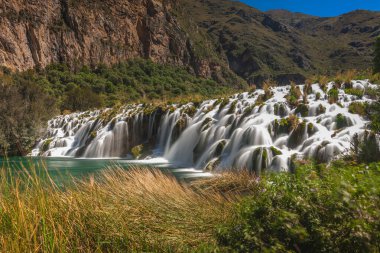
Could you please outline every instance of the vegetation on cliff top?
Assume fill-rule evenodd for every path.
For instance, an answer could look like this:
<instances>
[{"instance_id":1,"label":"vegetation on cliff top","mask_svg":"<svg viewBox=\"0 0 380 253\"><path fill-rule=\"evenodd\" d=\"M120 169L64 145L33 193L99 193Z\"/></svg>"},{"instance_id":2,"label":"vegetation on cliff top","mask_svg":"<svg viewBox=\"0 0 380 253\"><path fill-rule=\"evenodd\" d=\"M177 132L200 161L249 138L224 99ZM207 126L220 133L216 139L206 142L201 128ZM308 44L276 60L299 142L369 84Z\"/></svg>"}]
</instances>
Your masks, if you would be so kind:
<instances>
[{"instance_id":1,"label":"vegetation on cliff top","mask_svg":"<svg viewBox=\"0 0 380 253\"><path fill-rule=\"evenodd\" d=\"M161 102L202 99L229 94L237 91L231 86L224 86L210 79L199 78L182 68L173 66L156 64L149 60L136 59L109 67L101 64L92 69L86 66L73 70L64 64L53 64L42 70L32 70L14 73L5 68L0 69L0 101L4 101L0 104L0 153L25 155L34 144L36 139L47 120L60 112L66 111L82 111L96 108L111 107L125 103L140 102L153 102L157 99Z\"/></svg>"}]
</instances>

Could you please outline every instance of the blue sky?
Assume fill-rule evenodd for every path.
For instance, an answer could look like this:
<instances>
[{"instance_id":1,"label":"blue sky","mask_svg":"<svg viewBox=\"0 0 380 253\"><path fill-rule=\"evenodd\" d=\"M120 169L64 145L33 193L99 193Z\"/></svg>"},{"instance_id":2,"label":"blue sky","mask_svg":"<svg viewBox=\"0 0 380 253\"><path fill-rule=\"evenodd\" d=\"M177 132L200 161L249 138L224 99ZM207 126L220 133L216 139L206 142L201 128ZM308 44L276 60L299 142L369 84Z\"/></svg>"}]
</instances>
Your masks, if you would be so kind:
<instances>
[{"instance_id":1,"label":"blue sky","mask_svg":"<svg viewBox=\"0 0 380 253\"><path fill-rule=\"evenodd\" d=\"M256 8L264 11L272 9L284 9L289 10L295 12L300 12L313 15L327 17L335 16L355 10L360 9L371 10L375 10L380 11L380 0L240 0L247 4Z\"/></svg>"}]
</instances>

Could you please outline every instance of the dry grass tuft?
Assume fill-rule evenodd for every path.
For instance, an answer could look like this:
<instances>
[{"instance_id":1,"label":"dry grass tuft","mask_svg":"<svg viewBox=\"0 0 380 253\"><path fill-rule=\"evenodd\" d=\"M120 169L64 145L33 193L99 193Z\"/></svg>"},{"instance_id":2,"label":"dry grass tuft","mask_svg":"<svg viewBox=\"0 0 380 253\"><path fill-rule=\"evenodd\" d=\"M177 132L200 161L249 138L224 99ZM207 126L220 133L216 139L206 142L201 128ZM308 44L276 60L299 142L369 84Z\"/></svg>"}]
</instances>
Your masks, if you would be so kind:
<instances>
[{"instance_id":1,"label":"dry grass tuft","mask_svg":"<svg viewBox=\"0 0 380 253\"><path fill-rule=\"evenodd\" d=\"M3 168L0 179L0 247L3 252L93 252L97 251L116 252L139 252L143 251L156 252L181 252L205 250L216 245L214 235L217 225L226 222L231 216L233 203L226 197L207 187L200 187L195 190L189 186L179 183L173 176L165 174L158 170L153 170L136 168L126 171L116 167L103 172L97 177L92 177L87 180L74 180L72 185L63 189L58 187L50 180L42 180L38 173L29 173L25 172L18 176L10 176L9 172Z\"/></svg>"},{"instance_id":2,"label":"dry grass tuft","mask_svg":"<svg viewBox=\"0 0 380 253\"><path fill-rule=\"evenodd\" d=\"M259 178L247 170L235 172L226 172L215 176L211 178L202 179L192 182L191 187L205 191L210 192L218 192L222 193L226 196L229 196L229 199L233 198L240 197L247 194L255 194L258 189L258 182Z\"/></svg>"}]
</instances>

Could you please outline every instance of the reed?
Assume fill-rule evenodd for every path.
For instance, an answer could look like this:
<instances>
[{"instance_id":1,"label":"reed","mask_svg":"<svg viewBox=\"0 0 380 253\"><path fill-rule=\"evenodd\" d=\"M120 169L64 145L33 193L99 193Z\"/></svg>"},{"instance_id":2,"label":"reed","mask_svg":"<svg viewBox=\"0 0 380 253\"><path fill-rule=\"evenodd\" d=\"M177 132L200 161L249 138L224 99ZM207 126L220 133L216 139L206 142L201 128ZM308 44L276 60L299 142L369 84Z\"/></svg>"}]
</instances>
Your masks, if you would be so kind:
<instances>
[{"instance_id":1,"label":"reed","mask_svg":"<svg viewBox=\"0 0 380 253\"><path fill-rule=\"evenodd\" d=\"M232 215L233 200L226 195L219 193L216 189L196 188L188 184L183 184L173 177L159 170L136 168L127 171L115 166L85 180L72 179L69 186L58 186L49 176L44 168L23 169L17 173L5 168L1 169L0 176L0 246L1 252L139 252L181 252L206 251L216 247L215 236L217 225L227 222Z\"/></svg>"}]
</instances>

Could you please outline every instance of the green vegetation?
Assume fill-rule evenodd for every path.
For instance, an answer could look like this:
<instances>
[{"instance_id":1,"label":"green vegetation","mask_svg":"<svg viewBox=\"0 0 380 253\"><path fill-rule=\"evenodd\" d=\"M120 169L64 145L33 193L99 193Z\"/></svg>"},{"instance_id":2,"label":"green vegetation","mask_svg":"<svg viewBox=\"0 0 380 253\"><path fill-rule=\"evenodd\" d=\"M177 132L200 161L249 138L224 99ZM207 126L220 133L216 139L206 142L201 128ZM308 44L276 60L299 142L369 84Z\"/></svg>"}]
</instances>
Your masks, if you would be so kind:
<instances>
[{"instance_id":1,"label":"green vegetation","mask_svg":"<svg viewBox=\"0 0 380 253\"><path fill-rule=\"evenodd\" d=\"M157 100L168 100L174 97L182 97L192 95L200 95L207 97L214 95L222 95L232 90L226 86L221 85L210 79L205 79L196 77L182 68L165 65L156 64L149 60L136 59L127 62L114 65L110 67L100 64L91 69L85 66L80 69L76 70L69 69L68 65L60 64L53 64L40 71L30 71L19 73L11 73L3 74L1 81L9 79L12 82L19 80L32 82L44 92L52 97L56 98L57 107L62 110L81 111L94 108L105 107L111 107L119 104Z\"/></svg>"},{"instance_id":2,"label":"green vegetation","mask_svg":"<svg viewBox=\"0 0 380 253\"><path fill-rule=\"evenodd\" d=\"M374 67L373 71L375 75L376 74L380 73L380 37L377 37L375 44L375 50L374 54L375 52L374 63Z\"/></svg>"},{"instance_id":3,"label":"green vegetation","mask_svg":"<svg viewBox=\"0 0 380 253\"><path fill-rule=\"evenodd\" d=\"M372 131L366 131L360 140L359 136L357 134L353 137L351 151L349 155L347 156L347 160L351 160L355 161L359 163L364 163L379 162L380 160L380 149L378 144L376 140L376 133Z\"/></svg>"},{"instance_id":4,"label":"green vegetation","mask_svg":"<svg viewBox=\"0 0 380 253\"><path fill-rule=\"evenodd\" d=\"M296 109L295 112L297 115L298 113L301 114L302 117L307 117L309 112L309 109L307 105L303 104L299 104Z\"/></svg>"},{"instance_id":5,"label":"green vegetation","mask_svg":"<svg viewBox=\"0 0 380 253\"><path fill-rule=\"evenodd\" d=\"M340 114L337 114L335 121L336 121L337 129L341 129L347 126L347 122L346 118L343 114L339 113Z\"/></svg>"},{"instance_id":6,"label":"green vegetation","mask_svg":"<svg viewBox=\"0 0 380 253\"><path fill-rule=\"evenodd\" d=\"M118 108L121 104L137 102L143 103L147 102L157 104L179 102L197 102L215 96L223 96L237 91L231 86L224 86L210 79L198 78L182 68L173 66L156 64L149 60L137 59L107 67L101 64L91 69L85 66L80 69L71 69L63 64L54 64L47 67L43 70L33 70L13 73L4 67L0 69L0 121L0 154L17 155L24 155L29 152L46 121L60 112L68 113L72 111L82 111L96 108L109 107ZM103 115L108 119L104 121L109 122L113 115Z\"/></svg>"},{"instance_id":7,"label":"green vegetation","mask_svg":"<svg viewBox=\"0 0 380 253\"><path fill-rule=\"evenodd\" d=\"M297 106L299 102L299 99L302 94L299 87L293 83L291 83L291 85L289 93L286 97L286 98L288 102L291 106Z\"/></svg>"},{"instance_id":8,"label":"green vegetation","mask_svg":"<svg viewBox=\"0 0 380 253\"><path fill-rule=\"evenodd\" d=\"M329 103L331 103L332 104L337 102L339 98L339 91L335 86L329 90L328 93L328 97Z\"/></svg>"},{"instance_id":9,"label":"green vegetation","mask_svg":"<svg viewBox=\"0 0 380 253\"><path fill-rule=\"evenodd\" d=\"M131 149L131 152L135 159L138 159L141 155L144 147L143 145L139 145L134 147Z\"/></svg>"},{"instance_id":10,"label":"green vegetation","mask_svg":"<svg viewBox=\"0 0 380 253\"><path fill-rule=\"evenodd\" d=\"M231 202L217 193L200 190L195 191L186 186L179 183L174 177L166 175L158 170L135 169L128 171L115 168L99 175L99 179L90 178L84 181L77 181L63 190L58 188L48 177L45 172L37 168L19 173L18 176L12 176L4 167L1 171L0 184L0 247L3 252L183 252L191 250L204 250L210 247L216 247L216 241L213 236L215 226L229 218Z\"/></svg>"},{"instance_id":11,"label":"green vegetation","mask_svg":"<svg viewBox=\"0 0 380 253\"><path fill-rule=\"evenodd\" d=\"M348 112L355 114L359 114L361 116L366 116L368 115L368 111L369 104L367 103L356 102L352 102L349 106L348 110L350 111Z\"/></svg>"},{"instance_id":12,"label":"green vegetation","mask_svg":"<svg viewBox=\"0 0 380 253\"><path fill-rule=\"evenodd\" d=\"M302 161L296 164L295 173L276 173L264 172L259 178L247 172L225 173L218 176L182 184L173 177L158 170L137 168L126 171L119 168L112 168L90 178L66 183L63 189L55 184L44 169L34 168L21 170L16 174L5 168L0 169L0 248L5 252L126 252L228 252L232 251L247 252L278 251L285 252L372 252L379 247L380 205L380 164L358 165L338 161L329 166ZM274 155L281 154L275 149L271 149Z\"/></svg>"},{"instance_id":13,"label":"green vegetation","mask_svg":"<svg viewBox=\"0 0 380 253\"><path fill-rule=\"evenodd\" d=\"M349 89L346 89L344 90L346 94L348 94L356 96L361 99L363 97L364 93L364 91L359 89L347 88Z\"/></svg>"},{"instance_id":14,"label":"green vegetation","mask_svg":"<svg viewBox=\"0 0 380 253\"><path fill-rule=\"evenodd\" d=\"M218 242L230 250L236 250L240 252L376 252L380 246L380 236L379 232L380 220L380 164L354 166L340 162L329 166L308 164L297 168L294 174L264 174L257 185L252 186L253 194L245 199L236 206L236 214L232 221L218 229Z\"/></svg>"},{"instance_id":15,"label":"green vegetation","mask_svg":"<svg viewBox=\"0 0 380 253\"><path fill-rule=\"evenodd\" d=\"M380 94L380 90L379 88L376 92L376 97L375 102L370 104L368 107L368 114L371 121L370 128L375 132L378 134L380 133Z\"/></svg>"},{"instance_id":16,"label":"green vegetation","mask_svg":"<svg viewBox=\"0 0 380 253\"><path fill-rule=\"evenodd\" d=\"M266 80L263 84L263 86L264 94L259 95L256 101L256 105L261 105L266 101L273 97L273 93L271 89L272 87L276 87L277 85L276 83L271 80Z\"/></svg>"},{"instance_id":17,"label":"green vegetation","mask_svg":"<svg viewBox=\"0 0 380 253\"><path fill-rule=\"evenodd\" d=\"M45 92L43 88L32 79L24 77L20 75L12 75L5 70L2 75L0 71L0 156L7 154L12 155L26 155L31 147L35 144L35 139L41 134L40 131L47 121L58 112L55 108L55 97ZM31 72L29 71L23 74L29 76Z\"/></svg>"}]
</instances>

